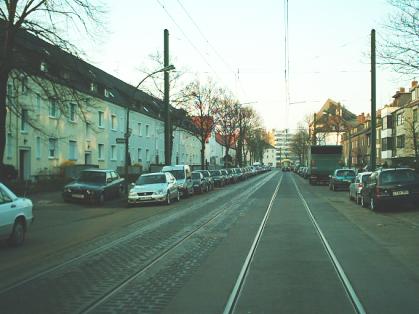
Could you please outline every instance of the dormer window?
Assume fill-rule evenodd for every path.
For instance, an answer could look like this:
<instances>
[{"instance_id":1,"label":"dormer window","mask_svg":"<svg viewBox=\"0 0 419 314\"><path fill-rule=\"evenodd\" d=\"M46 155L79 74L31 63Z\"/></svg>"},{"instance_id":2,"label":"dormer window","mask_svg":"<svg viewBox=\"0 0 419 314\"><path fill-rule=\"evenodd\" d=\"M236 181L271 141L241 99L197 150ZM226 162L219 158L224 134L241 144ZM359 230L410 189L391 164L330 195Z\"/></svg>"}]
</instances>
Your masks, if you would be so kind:
<instances>
[{"instance_id":1,"label":"dormer window","mask_svg":"<svg viewBox=\"0 0 419 314\"><path fill-rule=\"evenodd\" d=\"M104 91L104 93L105 97L110 98L110 97L114 98L114 97L113 93L109 90L105 88Z\"/></svg>"},{"instance_id":2,"label":"dormer window","mask_svg":"<svg viewBox=\"0 0 419 314\"><path fill-rule=\"evenodd\" d=\"M40 65L40 70L45 73L48 72L48 66L46 62L42 61Z\"/></svg>"},{"instance_id":3,"label":"dormer window","mask_svg":"<svg viewBox=\"0 0 419 314\"><path fill-rule=\"evenodd\" d=\"M96 84L92 82L90 85L90 91L96 93L98 89L97 84Z\"/></svg>"}]
</instances>

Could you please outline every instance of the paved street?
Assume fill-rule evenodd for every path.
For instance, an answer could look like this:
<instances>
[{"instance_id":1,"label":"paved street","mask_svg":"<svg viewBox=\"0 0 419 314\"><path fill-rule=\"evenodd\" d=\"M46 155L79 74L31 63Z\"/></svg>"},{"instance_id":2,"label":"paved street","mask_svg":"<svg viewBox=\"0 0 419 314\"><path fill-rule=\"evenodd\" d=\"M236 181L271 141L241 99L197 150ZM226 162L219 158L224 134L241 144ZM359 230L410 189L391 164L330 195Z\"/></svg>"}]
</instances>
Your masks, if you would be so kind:
<instances>
[{"instance_id":1,"label":"paved street","mask_svg":"<svg viewBox=\"0 0 419 314\"><path fill-rule=\"evenodd\" d=\"M292 173L274 170L245 181L166 205L151 205L127 208L123 199L110 202L101 207L63 203L59 194L51 193L33 197L36 219L24 245L16 249L8 248L4 243L0 247L0 302L3 313L285 313L416 313L419 309L419 270L418 266L419 210L413 208L400 210L396 208L377 213L361 207L350 201L347 192L333 192L324 186L310 186L307 181Z\"/></svg>"}]
</instances>

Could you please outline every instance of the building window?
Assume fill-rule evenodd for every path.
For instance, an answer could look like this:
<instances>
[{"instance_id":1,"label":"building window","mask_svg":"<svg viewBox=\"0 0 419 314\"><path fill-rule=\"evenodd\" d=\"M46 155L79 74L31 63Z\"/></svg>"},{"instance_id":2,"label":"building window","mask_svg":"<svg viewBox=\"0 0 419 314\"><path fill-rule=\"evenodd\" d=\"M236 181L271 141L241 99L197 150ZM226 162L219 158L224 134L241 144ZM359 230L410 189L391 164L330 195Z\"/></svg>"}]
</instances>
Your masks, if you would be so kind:
<instances>
[{"instance_id":1,"label":"building window","mask_svg":"<svg viewBox=\"0 0 419 314\"><path fill-rule=\"evenodd\" d=\"M100 111L98 111L98 126L101 128L105 127L104 126L104 112Z\"/></svg>"},{"instance_id":2,"label":"building window","mask_svg":"<svg viewBox=\"0 0 419 314\"><path fill-rule=\"evenodd\" d=\"M151 161L150 160L149 157L150 159L149 153L149 149L146 149L145 156L146 163L147 162Z\"/></svg>"},{"instance_id":3,"label":"building window","mask_svg":"<svg viewBox=\"0 0 419 314\"><path fill-rule=\"evenodd\" d=\"M49 109L49 117L54 118L58 117L57 116L57 105L56 100L52 99L50 100Z\"/></svg>"},{"instance_id":4,"label":"building window","mask_svg":"<svg viewBox=\"0 0 419 314\"><path fill-rule=\"evenodd\" d=\"M142 161L142 157L141 159L142 152L141 148L138 148L137 150L137 154L138 158L137 159L140 164Z\"/></svg>"},{"instance_id":5,"label":"building window","mask_svg":"<svg viewBox=\"0 0 419 314\"><path fill-rule=\"evenodd\" d=\"M403 113L399 113L398 115L397 113L397 125L402 125L404 122L404 117Z\"/></svg>"},{"instance_id":6,"label":"building window","mask_svg":"<svg viewBox=\"0 0 419 314\"><path fill-rule=\"evenodd\" d=\"M22 109L21 114L21 132L27 132L27 128L28 114L28 110L26 109Z\"/></svg>"},{"instance_id":7,"label":"building window","mask_svg":"<svg viewBox=\"0 0 419 314\"><path fill-rule=\"evenodd\" d=\"M111 160L115 161L117 158L117 156L116 145L111 145Z\"/></svg>"},{"instance_id":8,"label":"building window","mask_svg":"<svg viewBox=\"0 0 419 314\"><path fill-rule=\"evenodd\" d=\"M111 129L115 131L117 130L117 119L116 115L111 115Z\"/></svg>"},{"instance_id":9,"label":"building window","mask_svg":"<svg viewBox=\"0 0 419 314\"><path fill-rule=\"evenodd\" d=\"M50 138L49 141L49 158L56 158L57 156L57 139L55 138Z\"/></svg>"},{"instance_id":10,"label":"building window","mask_svg":"<svg viewBox=\"0 0 419 314\"><path fill-rule=\"evenodd\" d=\"M382 141L382 151L392 150L393 148L393 138L387 137L388 138L383 138Z\"/></svg>"},{"instance_id":11,"label":"building window","mask_svg":"<svg viewBox=\"0 0 419 314\"><path fill-rule=\"evenodd\" d=\"M98 144L98 160L104 160L104 144Z\"/></svg>"},{"instance_id":12,"label":"building window","mask_svg":"<svg viewBox=\"0 0 419 314\"><path fill-rule=\"evenodd\" d=\"M399 135L401 136L397 136L396 141L397 148L404 148L405 146L405 135Z\"/></svg>"},{"instance_id":13,"label":"building window","mask_svg":"<svg viewBox=\"0 0 419 314\"><path fill-rule=\"evenodd\" d=\"M69 106L69 119L71 122L75 122L76 120L76 111L77 107L76 104L72 103Z\"/></svg>"},{"instance_id":14,"label":"building window","mask_svg":"<svg viewBox=\"0 0 419 314\"><path fill-rule=\"evenodd\" d=\"M77 160L77 142L75 141L71 141L70 139L69 144L69 160Z\"/></svg>"},{"instance_id":15,"label":"building window","mask_svg":"<svg viewBox=\"0 0 419 314\"><path fill-rule=\"evenodd\" d=\"M12 159L13 145L12 136L9 132L7 135L7 159Z\"/></svg>"},{"instance_id":16,"label":"building window","mask_svg":"<svg viewBox=\"0 0 419 314\"><path fill-rule=\"evenodd\" d=\"M43 61L44 62L41 62L40 66L40 70L45 73L48 72L48 67L47 63Z\"/></svg>"},{"instance_id":17,"label":"building window","mask_svg":"<svg viewBox=\"0 0 419 314\"><path fill-rule=\"evenodd\" d=\"M151 136L149 134L149 125L146 125L145 134L146 138L147 137Z\"/></svg>"},{"instance_id":18,"label":"building window","mask_svg":"<svg viewBox=\"0 0 419 314\"><path fill-rule=\"evenodd\" d=\"M41 159L41 139L38 135L38 137L36 137L36 143L35 156L37 160Z\"/></svg>"},{"instance_id":19,"label":"building window","mask_svg":"<svg viewBox=\"0 0 419 314\"><path fill-rule=\"evenodd\" d=\"M138 123L138 128L137 126L138 130L138 135L141 136L142 136L142 124L140 123Z\"/></svg>"},{"instance_id":20,"label":"building window","mask_svg":"<svg viewBox=\"0 0 419 314\"><path fill-rule=\"evenodd\" d=\"M37 93L36 100L36 105L37 113L40 114L41 112L41 96L38 94Z\"/></svg>"},{"instance_id":21,"label":"building window","mask_svg":"<svg viewBox=\"0 0 419 314\"><path fill-rule=\"evenodd\" d=\"M90 85L90 91L96 93L98 88L97 89L97 84L96 84L92 82Z\"/></svg>"}]
</instances>

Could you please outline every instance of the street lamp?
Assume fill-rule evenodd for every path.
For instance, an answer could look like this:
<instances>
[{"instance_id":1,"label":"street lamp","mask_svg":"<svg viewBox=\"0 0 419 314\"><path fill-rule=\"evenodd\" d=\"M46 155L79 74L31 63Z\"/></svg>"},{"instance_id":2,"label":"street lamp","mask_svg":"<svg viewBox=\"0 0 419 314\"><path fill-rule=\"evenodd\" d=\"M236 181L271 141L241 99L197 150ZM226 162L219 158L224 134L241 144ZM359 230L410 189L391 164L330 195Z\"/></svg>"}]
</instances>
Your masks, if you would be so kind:
<instances>
[{"instance_id":1,"label":"street lamp","mask_svg":"<svg viewBox=\"0 0 419 314\"><path fill-rule=\"evenodd\" d=\"M128 192L128 170L129 148L129 138L131 135L131 130L129 126L129 121L130 107L131 106L127 105L126 124L126 131L124 135L125 141L125 162L124 166L125 186L125 190L127 194ZM171 71L175 69L174 65L169 65L153 72L145 76L136 86L132 96L132 99L134 99L136 92L137 94L138 89L145 80L150 77L158 73Z\"/></svg>"}]
</instances>

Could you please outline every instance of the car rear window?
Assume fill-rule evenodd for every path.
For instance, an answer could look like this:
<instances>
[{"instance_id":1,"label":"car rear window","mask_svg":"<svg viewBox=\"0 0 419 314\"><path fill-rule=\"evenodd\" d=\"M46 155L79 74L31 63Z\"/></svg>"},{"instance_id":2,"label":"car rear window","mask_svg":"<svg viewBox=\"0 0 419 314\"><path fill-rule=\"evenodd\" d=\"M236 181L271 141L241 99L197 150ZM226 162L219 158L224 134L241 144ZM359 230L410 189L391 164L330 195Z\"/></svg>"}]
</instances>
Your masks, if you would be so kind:
<instances>
[{"instance_id":1,"label":"car rear window","mask_svg":"<svg viewBox=\"0 0 419 314\"><path fill-rule=\"evenodd\" d=\"M136 183L139 185L154 184L166 183L166 176L164 175L148 175L146 176L140 176L137 181Z\"/></svg>"},{"instance_id":2,"label":"car rear window","mask_svg":"<svg viewBox=\"0 0 419 314\"><path fill-rule=\"evenodd\" d=\"M366 174L368 175L363 175L362 178L362 182L365 183L369 180L367 179L372 175L370 174Z\"/></svg>"},{"instance_id":3,"label":"car rear window","mask_svg":"<svg viewBox=\"0 0 419 314\"><path fill-rule=\"evenodd\" d=\"M380 177L382 185L383 184L401 182L412 182L418 179L417 174L412 170L404 169L406 170L401 170L387 171L383 172Z\"/></svg>"},{"instance_id":4,"label":"car rear window","mask_svg":"<svg viewBox=\"0 0 419 314\"><path fill-rule=\"evenodd\" d=\"M355 172L352 170L339 170L336 172L336 176L350 176L355 177Z\"/></svg>"},{"instance_id":5,"label":"car rear window","mask_svg":"<svg viewBox=\"0 0 419 314\"><path fill-rule=\"evenodd\" d=\"M201 178L200 173L192 173L192 178L195 179L200 179Z\"/></svg>"}]
</instances>

